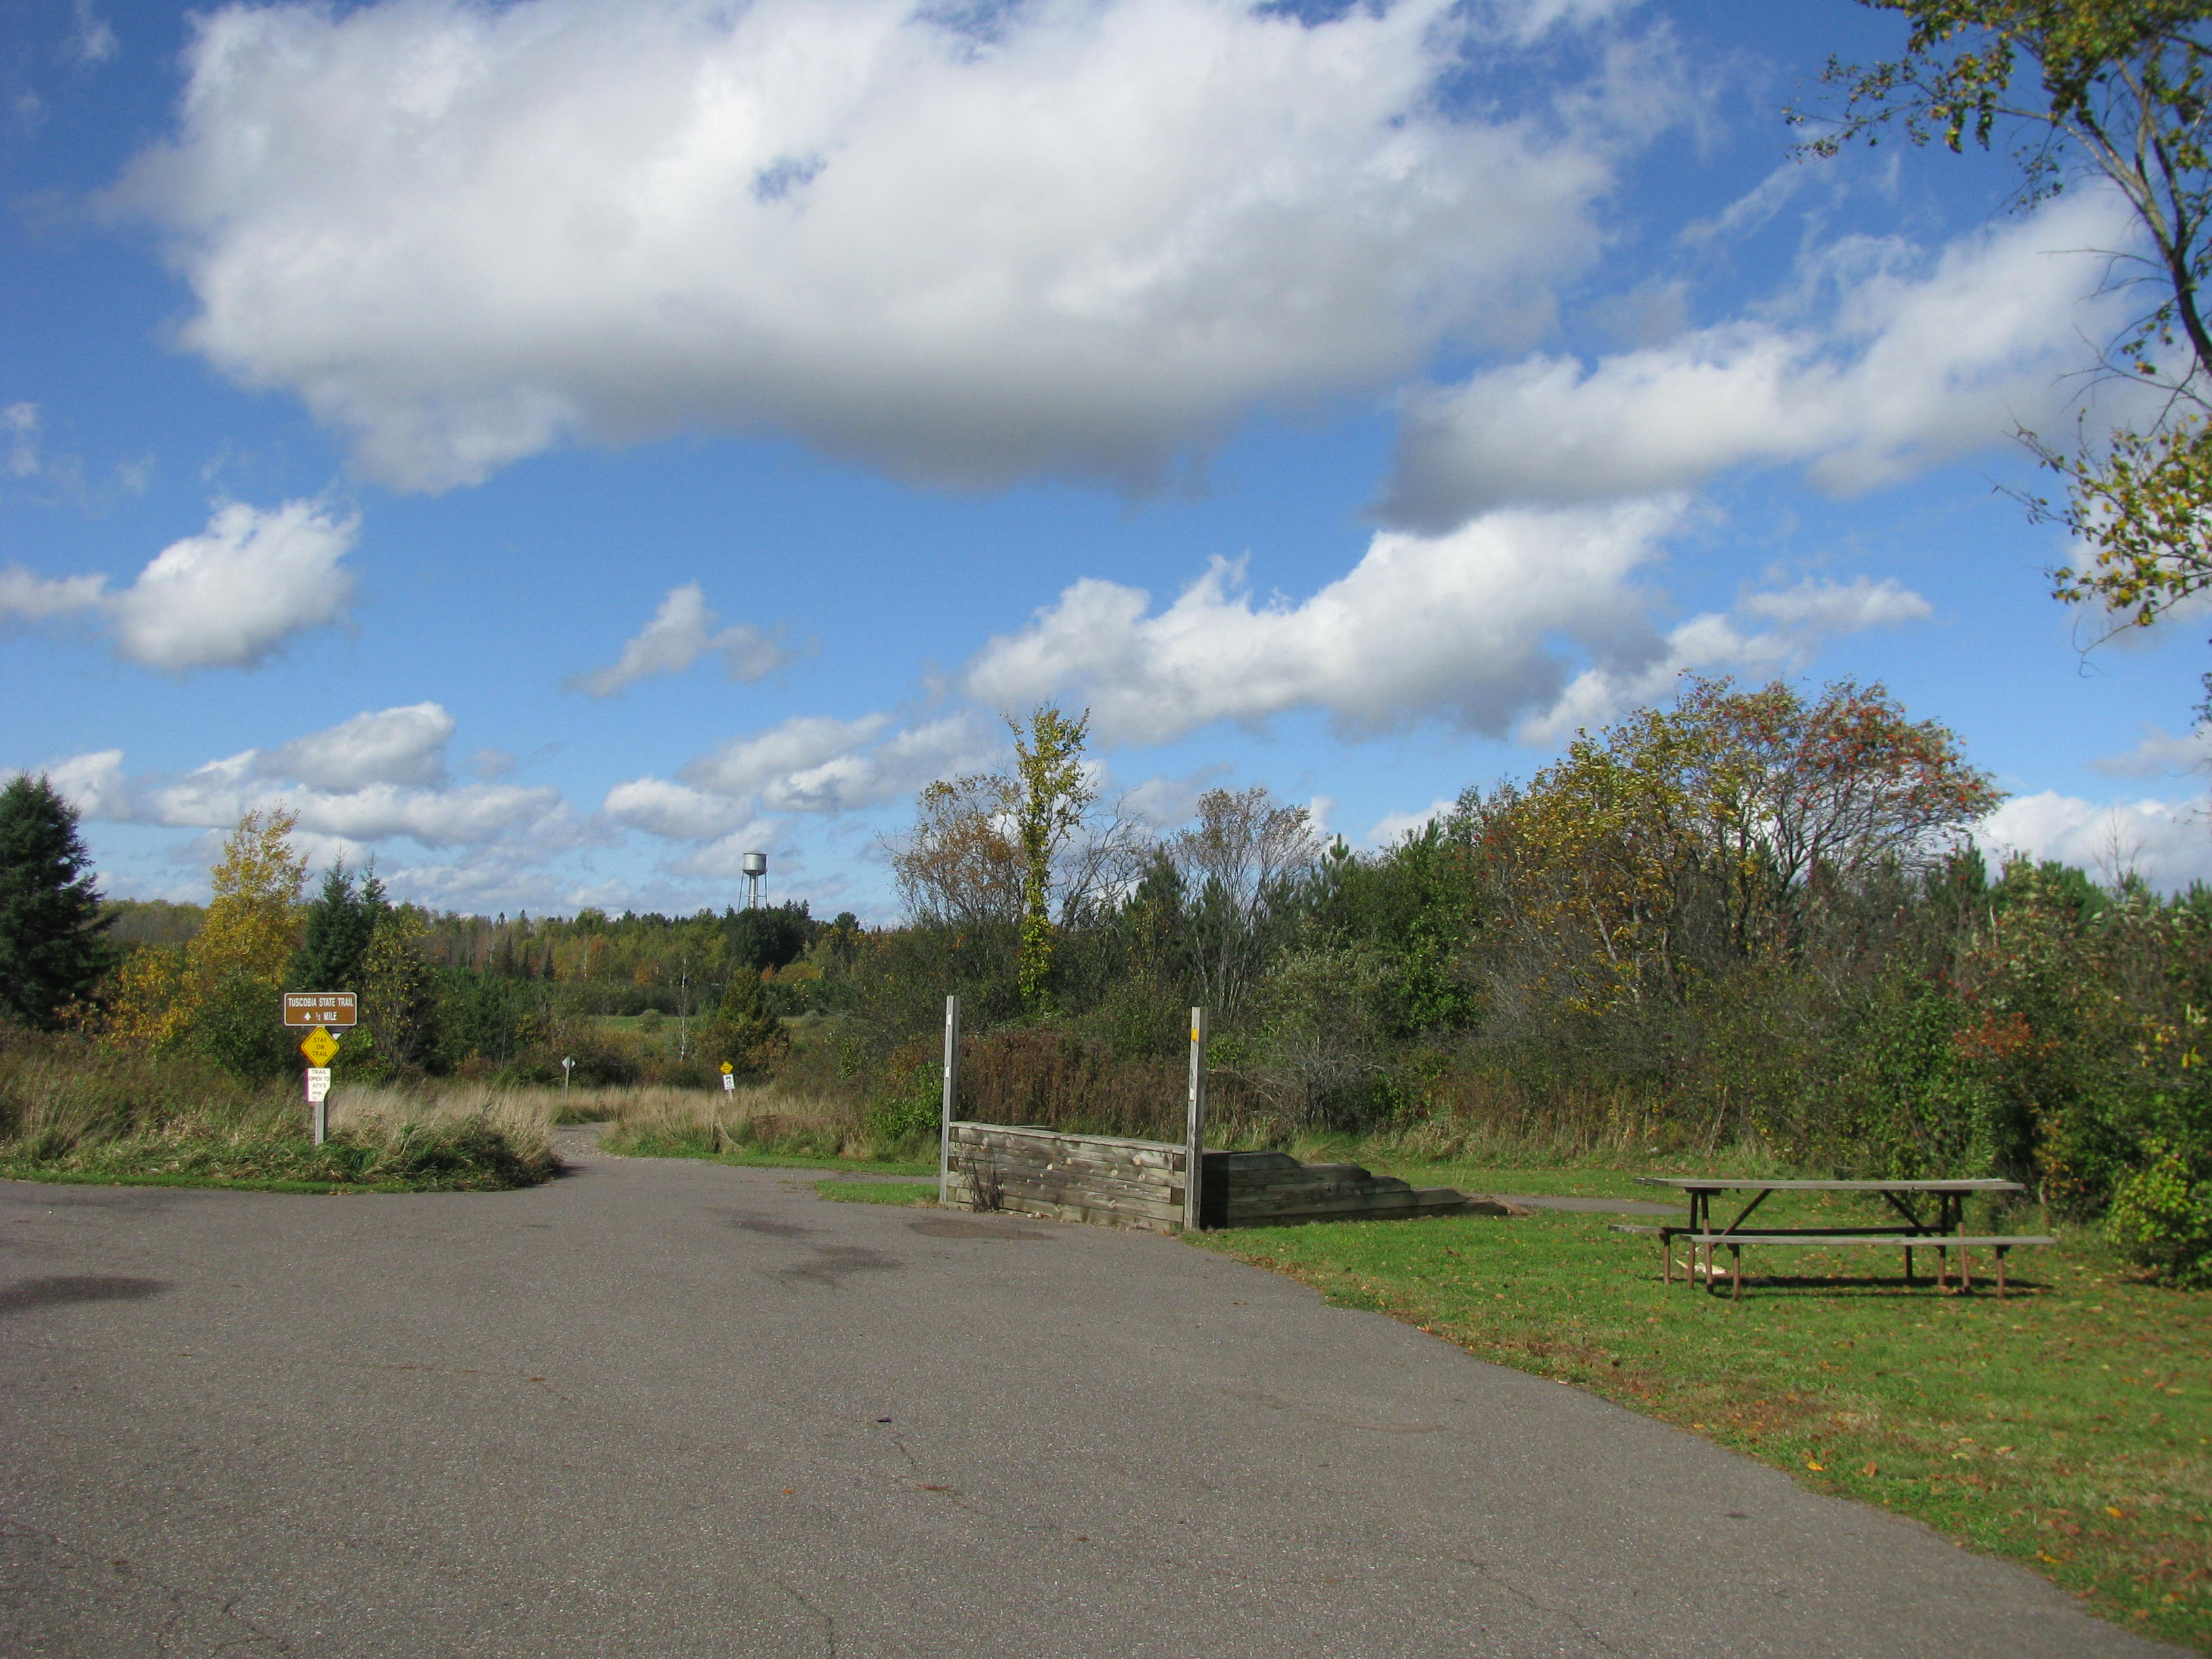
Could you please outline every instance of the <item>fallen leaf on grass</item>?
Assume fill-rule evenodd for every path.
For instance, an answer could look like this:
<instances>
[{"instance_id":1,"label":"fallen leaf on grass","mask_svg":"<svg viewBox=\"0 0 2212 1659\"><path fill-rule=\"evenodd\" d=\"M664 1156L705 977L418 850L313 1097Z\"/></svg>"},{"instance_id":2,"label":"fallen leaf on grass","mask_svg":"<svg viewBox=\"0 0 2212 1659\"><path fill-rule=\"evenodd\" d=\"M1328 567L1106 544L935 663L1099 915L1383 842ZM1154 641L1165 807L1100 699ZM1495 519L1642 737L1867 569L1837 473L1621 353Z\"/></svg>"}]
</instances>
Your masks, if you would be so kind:
<instances>
[{"instance_id":1,"label":"fallen leaf on grass","mask_svg":"<svg viewBox=\"0 0 2212 1659\"><path fill-rule=\"evenodd\" d=\"M1866 1478L1874 1478L1878 1473L1878 1467L1875 1462L1870 1461L1863 1466L1863 1474Z\"/></svg>"},{"instance_id":2,"label":"fallen leaf on grass","mask_svg":"<svg viewBox=\"0 0 2212 1659\"><path fill-rule=\"evenodd\" d=\"M1805 1464L1808 1468L1815 1472L1825 1472L1826 1466L1816 1461L1808 1454L1805 1457Z\"/></svg>"},{"instance_id":3,"label":"fallen leaf on grass","mask_svg":"<svg viewBox=\"0 0 2212 1659\"><path fill-rule=\"evenodd\" d=\"M2118 1507L2106 1505L2104 1511L2110 1516L2115 1519L2125 1519L2124 1513Z\"/></svg>"}]
</instances>

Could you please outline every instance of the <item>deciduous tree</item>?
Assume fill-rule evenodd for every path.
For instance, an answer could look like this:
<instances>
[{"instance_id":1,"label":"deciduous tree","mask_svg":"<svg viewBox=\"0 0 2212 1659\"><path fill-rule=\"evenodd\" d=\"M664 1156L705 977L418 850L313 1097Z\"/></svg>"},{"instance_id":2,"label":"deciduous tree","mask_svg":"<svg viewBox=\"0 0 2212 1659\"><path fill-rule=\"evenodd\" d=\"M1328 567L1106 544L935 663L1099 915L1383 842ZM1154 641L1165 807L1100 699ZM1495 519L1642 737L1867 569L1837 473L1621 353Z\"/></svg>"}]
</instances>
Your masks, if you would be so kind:
<instances>
[{"instance_id":1,"label":"deciduous tree","mask_svg":"<svg viewBox=\"0 0 2212 1659\"><path fill-rule=\"evenodd\" d=\"M2212 112L2212 0L1861 0L1870 8L1902 14L1911 24L1903 58L1868 66L1831 62L1824 81L1842 93L1842 109L1807 148L1822 155L1899 130L1915 144L1938 143L1954 151L2009 141L2021 175L2020 203L2032 205L2083 179L2102 181L2128 203L2142 242L2111 251L2127 285L2142 284L2151 297L2135 321L2104 345L2107 367L2166 393L2163 416L2142 429L2118 429L2106 443L2063 448L2031 432L2021 435L2067 486L2063 505L2030 497L2034 515L2063 523L2090 552L2087 562L2053 572L2058 598L2101 608L2118 626L2147 624L2212 581L2212 550L2205 527L2212 495L2212 332L2205 315L2203 285L2212 265L2212 157L2206 127Z\"/></svg>"},{"instance_id":2,"label":"deciduous tree","mask_svg":"<svg viewBox=\"0 0 2212 1659\"><path fill-rule=\"evenodd\" d=\"M1023 1000L1032 1012L1046 1012L1051 1000L1050 974L1055 938L1052 910L1054 858L1081 827L1096 795L1080 762L1090 716L1070 720L1055 707L1043 705L1032 712L1027 735L1014 728L1019 791L1016 804L1015 825L1022 882L1018 984Z\"/></svg>"}]
</instances>

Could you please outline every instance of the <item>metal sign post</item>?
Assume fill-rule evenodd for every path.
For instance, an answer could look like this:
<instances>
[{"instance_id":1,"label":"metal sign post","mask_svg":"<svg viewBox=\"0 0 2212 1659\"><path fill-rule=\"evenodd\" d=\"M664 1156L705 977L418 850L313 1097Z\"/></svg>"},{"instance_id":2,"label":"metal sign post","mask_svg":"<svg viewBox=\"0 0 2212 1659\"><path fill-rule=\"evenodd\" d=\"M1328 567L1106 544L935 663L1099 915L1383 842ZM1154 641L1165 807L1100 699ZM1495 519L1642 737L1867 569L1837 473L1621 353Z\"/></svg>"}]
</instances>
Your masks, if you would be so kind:
<instances>
[{"instance_id":1,"label":"metal sign post","mask_svg":"<svg viewBox=\"0 0 2212 1659\"><path fill-rule=\"evenodd\" d=\"M308 1063L305 1072L304 1097L311 1107L311 1138L315 1146L325 1144L327 1127L327 1097L331 1084L331 1064L339 1047L329 1027L351 1029L358 1021L357 994L348 992L292 992L281 994L280 1017L286 1028L312 1027L298 1046Z\"/></svg>"},{"instance_id":2,"label":"metal sign post","mask_svg":"<svg viewBox=\"0 0 2212 1659\"><path fill-rule=\"evenodd\" d=\"M312 1107L312 1138L313 1145L321 1146L325 1142L327 1121L327 1096L331 1078L328 1066L311 1066L306 1069L306 1098Z\"/></svg>"},{"instance_id":3,"label":"metal sign post","mask_svg":"<svg viewBox=\"0 0 2212 1659\"><path fill-rule=\"evenodd\" d=\"M1207 1015L1203 1006L1194 1006L1190 1012L1190 1049L1186 1127L1185 1212L1184 1225L1188 1231L1200 1231L1202 1225L1202 1206L1205 1109L1205 1051Z\"/></svg>"},{"instance_id":4,"label":"metal sign post","mask_svg":"<svg viewBox=\"0 0 2212 1659\"><path fill-rule=\"evenodd\" d=\"M940 1147L938 1200L941 1206L945 1202L948 1179L951 1127L956 1115L958 1077L960 1019L959 998L951 994L946 999L940 1115Z\"/></svg>"},{"instance_id":5,"label":"metal sign post","mask_svg":"<svg viewBox=\"0 0 2212 1659\"><path fill-rule=\"evenodd\" d=\"M563 1072L563 1087L564 1097L568 1091L572 1070L575 1063L573 1058L564 1058L561 1062Z\"/></svg>"}]
</instances>

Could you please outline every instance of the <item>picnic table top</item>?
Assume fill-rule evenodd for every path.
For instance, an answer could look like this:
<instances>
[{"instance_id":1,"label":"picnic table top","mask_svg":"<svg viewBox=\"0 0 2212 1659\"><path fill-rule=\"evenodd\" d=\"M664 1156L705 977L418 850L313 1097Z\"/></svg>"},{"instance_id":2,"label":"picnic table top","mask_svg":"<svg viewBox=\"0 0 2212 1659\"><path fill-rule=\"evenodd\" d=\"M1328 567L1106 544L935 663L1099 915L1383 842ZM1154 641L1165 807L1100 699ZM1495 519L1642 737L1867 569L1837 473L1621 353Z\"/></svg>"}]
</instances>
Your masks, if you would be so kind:
<instances>
[{"instance_id":1,"label":"picnic table top","mask_svg":"<svg viewBox=\"0 0 2212 1659\"><path fill-rule=\"evenodd\" d=\"M1664 1185L1685 1190L1710 1191L1750 1189L1840 1192L1907 1192L1963 1193L2027 1190L2019 1183L1996 1178L1944 1180L1797 1180L1658 1176L1644 1176L1634 1178L1641 1184Z\"/></svg>"}]
</instances>

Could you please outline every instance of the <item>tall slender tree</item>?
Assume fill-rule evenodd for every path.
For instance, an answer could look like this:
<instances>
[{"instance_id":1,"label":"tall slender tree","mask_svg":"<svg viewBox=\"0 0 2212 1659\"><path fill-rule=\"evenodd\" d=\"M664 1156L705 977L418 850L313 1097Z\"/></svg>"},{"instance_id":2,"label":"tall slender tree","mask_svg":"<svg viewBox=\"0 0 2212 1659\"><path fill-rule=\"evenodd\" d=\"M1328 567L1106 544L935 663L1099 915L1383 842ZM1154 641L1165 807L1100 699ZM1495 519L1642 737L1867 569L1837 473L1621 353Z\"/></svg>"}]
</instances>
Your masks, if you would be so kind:
<instances>
[{"instance_id":1,"label":"tall slender tree","mask_svg":"<svg viewBox=\"0 0 2212 1659\"><path fill-rule=\"evenodd\" d=\"M18 775L0 790L0 1013L37 1027L52 1027L69 1005L87 996L118 954L103 935L110 920L100 915L101 901L78 830L78 814L44 776Z\"/></svg>"},{"instance_id":2,"label":"tall slender tree","mask_svg":"<svg viewBox=\"0 0 2212 1659\"><path fill-rule=\"evenodd\" d=\"M1014 727L1020 793L1014 816L1022 871L1022 913L1019 941L1019 986L1024 1002L1033 1013L1048 1012L1051 1003L1050 974L1056 935L1050 908L1050 890L1054 855L1080 827L1095 794L1080 763L1090 713L1071 721L1057 707L1043 706L1033 711L1027 736Z\"/></svg>"}]
</instances>

